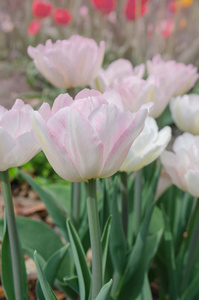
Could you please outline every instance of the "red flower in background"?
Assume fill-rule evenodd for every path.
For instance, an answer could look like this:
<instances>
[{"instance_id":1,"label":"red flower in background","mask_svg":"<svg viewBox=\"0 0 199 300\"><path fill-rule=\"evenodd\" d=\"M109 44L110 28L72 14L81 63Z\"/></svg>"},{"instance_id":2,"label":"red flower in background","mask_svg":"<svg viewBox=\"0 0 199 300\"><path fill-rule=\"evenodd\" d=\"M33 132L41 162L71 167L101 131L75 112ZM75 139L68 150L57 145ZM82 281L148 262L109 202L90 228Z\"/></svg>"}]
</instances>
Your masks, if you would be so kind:
<instances>
[{"instance_id":1,"label":"red flower in background","mask_svg":"<svg viewBox=\"0 0 199 300\"><path fill-rule=\"evenodd\" d=\"M145 15L147 13L148 9L147 5L146 5L149 0L143 0L139 1L133 0L127 0L124 11L126 19L133 21L134 21L138 18ZM140 8L139 6L140 4Z\"/></svg>"},{"instance_id":2,"label":"red flower in background","mask_svg":"<svg viewBox=\"0 0 199 300\"><path fill-rule=\"evenodd\" d=\"M37 0L34 0L32 4L32 11L33 15L37 17L42 18L48 17L51 13L52 8L52 4L49 2L45 2Z\"/></svg>"},{"instance_id":3,"label":"red flower in background","mask_svg":"<svg viewBox=\"0 0 199 300\"><path fill-rule=\"evenodd\" d=\"M91 0L91 1L95 8L104 14L108 14L112 12L114 9L116 5L116 0Z\"/></svg>"},{"instance_id":4,"label":"red flower in background","mask_svg":"<svg viewBox=\"0 0 199 300\"><path fill-rule=\"evenodd\" d=\"M53 13L53 18L55 23L61 25L68 25L72 19L72 16L69 10L62 8L56 8Z\"/></svg>"},{"instance_id":5,"label":"red flower in background","mask_svg":"<svg viewBox=\"0 0 199 300\"><path fill-rule=\"evenodd\" d=\"M32 20L29 24L27 31L29 35L36 35L39 31L41 27L41 23L40 20L36 19L34 20Z\"/></svg>"}]
</instances>

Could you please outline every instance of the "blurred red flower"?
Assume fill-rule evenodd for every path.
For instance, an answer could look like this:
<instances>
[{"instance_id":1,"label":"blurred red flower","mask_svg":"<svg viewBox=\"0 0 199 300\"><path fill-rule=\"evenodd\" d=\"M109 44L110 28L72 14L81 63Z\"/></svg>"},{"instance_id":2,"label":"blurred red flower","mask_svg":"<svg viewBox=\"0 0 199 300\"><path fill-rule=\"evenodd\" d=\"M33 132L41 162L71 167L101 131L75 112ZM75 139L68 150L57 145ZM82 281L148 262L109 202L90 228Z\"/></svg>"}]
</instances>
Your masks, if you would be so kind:
<instances>
[{"instance_id":1,"label":"blurred red flower","mask_svg":"<svg viewBox=\"0 0 199 300\"><path fill-rule=\"evenodd\" d=\"M40 20L36 19L34 20L32 20L29 24L27 31L28 34L31 35L36 35L39 31L41 27L41 23Z\"/></svg>"},{"instance_id":2,"label":"blurred red flower","mask_svg":"<svg viewBox=\"0 0 199 300\"><path fill-rule=\"evenodd\" d=\"M53 18L55 23L61 25L67 25L71 22L72 18L72 16L69 10L62 8L56 8L53 13Z\"/></svg>"},{"instance_id":3,"label":"blurred red flower","mask_svg":"<svg viewBox=\"0 0 199 300\"><path fill-rule=\"evenodd\" d=\"M139 1L133 0L127 0L124 10L124 13L127 20L135 21L138 18L145 15L147 13L148 9L147 5L146 5L149 0L143 0Z\"/></svg>"},{"instance_id":4,"label":"blurred red flower","mask_svg":"<svg viewBox=\"0 0 199 300\"><path fill-rule=\"evenodd\" d=\"M116 5L116 0L91 0L91 1L95 8L104 14L108 14L112 12L114 9Z\"/></svg>"},{"instance_id":5,"label":"blurred red flower","mask_svg":"<svg viewBox=\"0 0 199 300\"><path fill-rule=\"evenodd\" d=\"M37 0L34 0L32 4L32 12L34 16L42 18L48 17L51 13L52 8L52 4L49 2L45 2Z\"/></svg>"}]
</instances>

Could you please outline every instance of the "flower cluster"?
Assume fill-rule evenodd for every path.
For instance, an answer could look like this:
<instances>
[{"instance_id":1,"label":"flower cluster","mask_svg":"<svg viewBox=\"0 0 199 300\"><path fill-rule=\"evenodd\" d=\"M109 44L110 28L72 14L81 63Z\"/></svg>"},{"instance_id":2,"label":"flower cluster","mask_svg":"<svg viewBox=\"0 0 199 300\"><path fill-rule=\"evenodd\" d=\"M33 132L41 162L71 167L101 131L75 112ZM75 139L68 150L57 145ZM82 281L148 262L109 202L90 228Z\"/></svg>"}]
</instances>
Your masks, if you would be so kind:
<instances>
[{"instance_id":1,"label":"flower cluster","mask_svg":"<svg viewBox=\"0 0 199 300\"><path fill-rule=\"evenodd\" d=\"M29 24L27 31L29 35L34 35L38 33L41 28L41 23L42 19L49 17L52 14L53 19L55 23L56 24L62 26L68 25L72 20L72 15L69 10L61 7L54 7L53 9L53 6L51 2L46 2L42 0L34 0L32 4L32 13L34 17L34 18Z\"/></svg>"}]
</instances>

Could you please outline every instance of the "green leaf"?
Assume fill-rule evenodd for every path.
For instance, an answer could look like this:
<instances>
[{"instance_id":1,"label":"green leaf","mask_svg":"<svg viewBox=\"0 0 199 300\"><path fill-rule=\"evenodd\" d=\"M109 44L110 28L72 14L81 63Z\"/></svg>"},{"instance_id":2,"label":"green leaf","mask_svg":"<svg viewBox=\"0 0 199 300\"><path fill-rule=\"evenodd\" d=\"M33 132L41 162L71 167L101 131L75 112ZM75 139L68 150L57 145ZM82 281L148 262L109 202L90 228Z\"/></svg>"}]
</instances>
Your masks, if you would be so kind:
<instances>
[{"instance_id":1,"label":"green leaf","mask_svg":"<svg viewBox=\"0 0 199 300\"><path fill-rule=\"evenodd\" d=\"M97 296L96 300L108 300L110 299L110 295L112 284L112 278L109 282L102 287L98 295Z\"/></svg>"},{"instance_id":2,"label":"green leaf","mask_svg":"<svg viewBox=\"0 0 199 300\"><path fill-rule=\"evenodd\" d=\"M102 256L103 272L103 280L105 276L106 264L108 249L110 233L111 228L111 224L112 216L110 216L107 221L105 225L101 240L102 250Z\"/></svg>"},{"instance_id":3,"label":"green leaf","mask_svg":"<svg viewBox=\"0 0 199 300\"><path fill-rule=\"evenodd\" d=\"M89 268L88 267L84 251L81 242L77 233L74 227L70 222L70 220L67 220L67 224L69 235L71 245L77 272L78 276L79 287L80 295L81 300L88 300L89 298L91 283L91 273Z\"/></svg>"},{"instance_id":4,"label":"green leaf","mask_svg":"<svg viewBox=\"0 0 199 300\"><path fill-rule=\"evenodd\" d=\"M194 277L193 277L191 282L187 288L184 292L181 298L181 300L194 299L196 299L196 295L198 300L199 290L199 283L198 285L199 279L199 273Z\"/></svg>"},{"instance_id":5,"label":"green leaf","mask_svg":"<svg viewBox=\"0 0 199 300\"><path fill-rule=\"evenodd\" d=\"M70 197L70 192L71 194L70 188L71 190L71 185L68 185L66 186L62 184L57 183L53 184L55 183L44 186L44 190L51 194L56 201L69 216L71 215Z\"/></svg>"},{"instance_id":6,"label":"green leaf","mask_svg":"<svg viewBox=\"0 0 199 300\"><path fill-rule=\"evenodd\" d=\"M37 253L37 251L35 251L34 254L34 259L36 266L38 275L42 290L46 300L58 300L53 291L48 283L48 282L44 273L41 267Z\"/></svg>"},{"instance_id":7,"label":"green leaf","mask_svg":"<svg viewBox=\"0 0 199 300\"><path fill-rule=\"evenodd\" d=\"M77 294L79 294L78 279L78 277L76 276L72 276L74 277L64 277L63 281L69 285Z\"/></svg>"},{"instance_id":8,"label":"green leaf","mask_svg":"<svg viewBox=\"0 0 199 300\"><path fill-rule=\"evenodd\" d=\"M59 228L62 234L62 236L67 240L65 241L69 241L68 235L67 233L65 223L66 225L66 216L64 212L60 209L52 194L43 189L39 184L37 184L35 180L27 174L19 170L19 174L26 180L37 193L39 196L41 200L45 205L48 212L52 218L54 222Z\"/></svg>"},{"instance_id":9,"label":"green leaf","mask_svg":"<svg viewBox=\"0 0 199 300\"><path fill-rule=\"evenodd\" d=\"M4 230L4 234L2 243L1 254L1 270L2 284L4 288L6 295L9 300L15 299L14 285L13 276L13 270L12 265L11 252L9 238L7 226L6 222L6 218L5 216ZM28 288L27 277L24 259L22 250L20 245L21 266L23 279L23 287L24 299L28 299Z\"/></svg>"},{"instance_id":10,"label":"green leaf","mask_svg":"<svg viewBox=\"0 0 199 300\"><path fill-rule=\"evenodd\" d=\"M69 243L62 248L56 251L48 260L44 269L44 273L49 284L52 287L54 283L54 281L57 276L59 268L67 251L68 251L68 247L71 245ZM40 300L44 300L45 298L42 292L42 290L40 285L38 282L37 289L37 296L38 296Z\"/></svg>"}]
</instances>

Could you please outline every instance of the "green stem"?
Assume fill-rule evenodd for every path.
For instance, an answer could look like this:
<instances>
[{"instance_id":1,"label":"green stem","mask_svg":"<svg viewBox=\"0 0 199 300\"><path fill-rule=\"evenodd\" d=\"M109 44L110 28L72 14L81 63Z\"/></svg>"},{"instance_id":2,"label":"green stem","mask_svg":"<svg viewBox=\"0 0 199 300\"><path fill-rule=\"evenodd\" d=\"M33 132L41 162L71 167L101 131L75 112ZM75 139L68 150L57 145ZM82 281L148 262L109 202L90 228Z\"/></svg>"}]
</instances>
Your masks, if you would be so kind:
<instances>
[{"instance_id":1,"label":"green stem","mask_svg":"<svg viewBox=\"0 0 199 300\"><path fill-rule=\"evenodd\" d=\"M199 202L198 200L196 206L195 211L194 222L192 231L188 234L191 234L190 242L189 244L188 255L184 272L184 278L182 286L183 291L186 288L190 278L191 272L192 272L196 256L196 254L198 250L199 240L198 242L199 230Z\"/></svg>"},{"instance_id":2,"label":"green stem","mask_svg":"<svg viewBox=\"0 0 199 300\"><path fill-rule=\"evenodd\" d=\"M120 172L121 182L121 188L122 206L122 221L125 235L127 238L128 228L128 213L129 209L128 204L128 196L127 179L127 173L125 172Z\"/></svg>"},{"instance_id":3,"label":"green stem","mask_svg":"<svg viewBox=\"0 0 199 300\"><path fill-rule=\"evenodd\" d=\"M0 173L0 177L3 195L5 204L7 225L9 238L11 252L11 256L13 272L14 287L15 293L15 300L21 300L25 299L24 293L23 290L23 278L21 264L20 245L15 218L12 197L12 193L9 178L8 169L7 171L1 172Z\"/></svg>"},{"instance_id":4,"label":"green stem","mask_svg":"<svg viewBox=\"0 0 199 300\"><path fill-rule=\"evenodd\" d=\"M134 235L137 235L140 225L141 213L141 208L142 190L142 169L140 170L138 170L135 175L135 187L134 196L134 200L133 213L134 211L133 218L133 227Z\"/></svg>"},{"instance_id":5,"label":"green stem","mask_svg":"<svg viewBox=\"0 0 199 300\"><path fill-rule=\"evenodd\" d=\"M88 181L87 186L87 207L88 215L89 227L91 244L92 256L92 300L94 300L97 296L99 292L102 287L102 257L101 240L100 231L99 218L97 205L96 184L96 180L93 179Z\"/></svg>"},{"instance_id":6,"label":"green stem","mask_svg":"<svg viewBox=\"0 0 199 300\"><path fill-rule=\"evenodd\" d=\"M81 186L81 183L77 182L76 182L72 184L73 188L73 200L72 205L73 209L72 214L73 212L73 218L74 224L76 229L78 229L79 225L79 219L80 203Z\"/></svg>"}]
</instances>

